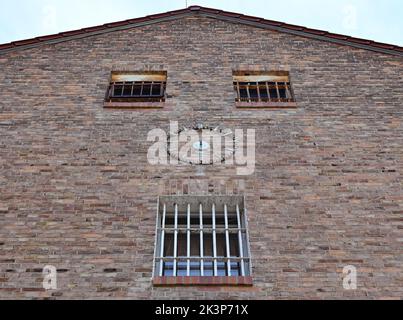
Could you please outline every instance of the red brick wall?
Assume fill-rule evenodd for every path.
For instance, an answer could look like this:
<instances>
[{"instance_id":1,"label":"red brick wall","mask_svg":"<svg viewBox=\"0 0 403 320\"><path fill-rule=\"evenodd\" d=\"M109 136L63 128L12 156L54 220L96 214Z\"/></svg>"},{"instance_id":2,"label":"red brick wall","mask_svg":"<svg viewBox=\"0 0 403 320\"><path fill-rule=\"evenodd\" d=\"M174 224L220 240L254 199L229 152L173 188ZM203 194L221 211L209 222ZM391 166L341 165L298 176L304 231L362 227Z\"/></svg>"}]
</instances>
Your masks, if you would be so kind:
<instances>
[{"instance_id":1,"label":"red brick wall","mask_svg":"<svg viewBox=\"0 0 403 320\"><path fill-rule=\"evenodd\" d=\"M403 136L402 113L403 91L403 62L401 58L205 18L192 17L185 19L12 53L0 57L0 298L131 298L144 299L167 298L193 299L368 298L398 298L403 296L402 275L402 231L403 201L402 182ZM250 242L253 261L254 287L152 287L152 275L157 199L159 194L245 194L249 211ZM247 177L235 176L235 168L208 167L201 171L191 167L153 167L147 164L147 132L154 128L167 128L170 120L177 120L184 126L199 122L231 128L251 128L257 130L257 165L255 174ZM111 70L168 70L168 97L166 109L151 111L124 111L103 109L103 101ZM232 85L232 70L286 70L290 73L299 109L278 111L262 110L250 111L235 109ZM59 269L58 290L45 292L42 288L42 267L51 264ZM344 291L342 285L342 268L350 263L358 268L358 291Z\"/></svg>"}]
</instances>

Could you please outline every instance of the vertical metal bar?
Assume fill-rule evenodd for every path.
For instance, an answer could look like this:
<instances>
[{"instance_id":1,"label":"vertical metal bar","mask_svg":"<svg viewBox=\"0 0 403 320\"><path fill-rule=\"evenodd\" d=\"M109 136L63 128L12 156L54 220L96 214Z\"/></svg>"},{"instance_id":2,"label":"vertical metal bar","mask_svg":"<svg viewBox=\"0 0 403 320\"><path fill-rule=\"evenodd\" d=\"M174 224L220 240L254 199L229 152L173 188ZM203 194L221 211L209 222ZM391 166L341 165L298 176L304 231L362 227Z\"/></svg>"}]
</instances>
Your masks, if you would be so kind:
<instances>
[{"instance_id":1,"label":"vertical metal bar","mask_svg":"<svg viewBox=\"0 0 403 320\"><path fill-rule=\"evenodd\" d=\"M266 84L266 86L268 97L269 102L271 102L271 97L270 90L268 82L264 83Z\"/></svg>"},{"instance_id":2,"label":"vertical metal bar","mask_svg":"<svg viewBox=\"0 0 403 320\"><path fill-rule=\"evenodd\" d=\"M248 102L251 102L250 95L249 86L250 88L250 83L248 83L247 87L246 85L248 100Z\"/></svg>"},{"instance_id":3,"label":"vertical metal bar","mask_svg":"<svg viewBox=\"0 0 403 320\"><path fill-rule=\"evenodd\" d=\"M163 212L161 228L161 237L160 246L161 244L160 253L160 269L159 274L161 278L163 275L163 270L164 260L161 259L164 258L164 251L165 233L166 214L166 205L164 202L163 208Z\"/></svg>"},{"instance_id":4,"label":"vertical metal bar","mask_svg":"<svg viewBox=\"0 0 403 320\"><path fill-rule=\"evenodd\" d=\"M255 83L257 84L257 90L258 98L258 102L259 102L263 101L261 100L260 89L259 82Z\"/></svg>"},{"instance_id":5,"label":"vertical metal bar","mask_svg":"<svg viewBox=\"0 0 403 320\"><path fill-rule=\"evenodd\" d=\"M241 102L240 86L239 81L238 80L236 83L238 97L238 101Z\"/></svg>"},{"instance_id":6,"label":"vertical metal bar","mask_svg":"<svg viewBox=\"0 0 403 320\"><path fill-rule=\"evenodd\" d=\"M178 246L178 204L175 204L175 208L174 227L174 259L173 272L173 276L176 277L177 275L177 264Z\"/></svg>"},{"instance_id":7,"label":"vertical metal bar","mask_svg":"<svg viewBox=\"0 0 403 320\"><path fill-rule=\"evenodd\" d=\"M131 96L133 96L134 90L134 83L136 82L132 82L131 91Z\"/></svg>"},{"instance_id":8,"label":"vertical metal bar","mask_svg":"<svg viewBox=\"0 0 403 320\"><path fill-rule=\"evenodd\" d=\"M212 226L213 230L212 231L213 241L213 245L214 269L214 276L218 276L217 256L217 249L216 230L216 207L215 203L213 203L212 208Z\"/></svg>"},{"instance_id":9,"label":"vertical metal bar","mask_svg":"<svg viewBox=\"0 0 403 320\"><path fill-rule=\"evenodd\" d=\"M277 93L277 99L279 102L281 98L280 95L278 84L278 82L275 82L276 89Z\"/></svg>"},{"instance_id":10,"label":"vertical metal bar","mask_svg":"<svg viewBox=\"0 0 403 320\"><path fill-rule=\"evenodd\" d=\"M160 102L164 101L166 93L166 88L167 84L168 83L164 82L162 84L162 91L161 95L162 97L160 101L162 101Z\"/></svg>"},{"instance_id":11,"label":"vertical metal bar","mask_svg":"<svg viewBox=\"0 0 403 320\"><path fill-rule=\"evenodd\" d=\"M288 101L290 101L290 95L287 82L284 82L285 89L286 95L287 102Z\"/></svg>"},{"instance_id":12,"label":"vertical metal bar","mask_svg":"<svg viewBox=\"0 0 403 320\"><path fill-rule=\"evenodd\" d=\"M243 243L242 236L242 227L240 211L239 205L237 203L236 208L237 213L238 231L239 250L241 261L241 276L245 276L245 272L244 257Z\"/></svg>"},{"instance_id":13,"label":"vertical metal bar","mask_svg":"<svg viewBox=\"0 0 403 320\"><path fill-rule=\"evenodd\" d=\"M248 266L247 271L248 275L251 275L252 269L252 256L249 239L250 239L249 232L248 213L248 212L245 206L245 197L243 197L243 213L242 217L245 230L245 238L246 243L245 247L246 252L244 252L248 259Z\"/></svg>"},{"instance_id":14,"label":"vertical metal bar","mask_svg":"<svg viewBox=\"0 0 403 320\"><path fill-rule=\"evenodd\" d=\"M188 204L187 211L187 258L188 256L187 265L187 276L190 276L190 265L191 247L191 229L190 231L191 225L191 221L190 217L191 213L191 206L192 205Z\"/></svg>"},{"instance_id":15,"label":"vertical metal bar","mask_svg":"<svg viewBox=\"0 0 403 320\"><path fill-rule=\"evenodd\" d=\"M201 276L204 276L204 246L203 227L203 207L201 203L200 204L200 226L200 259L201 257L200 264L200 272Z\"/></svg>"},{"instance_id":16,"label":"vertical metal bar","mask_svg":"<svg viewBox=\"0 0 403 320\"><path fill-rule=\"evenodd\" d=\"M230 256L231 258L230 251L230 240L229 233L228 214L228 208L226 204L224 206L225 230L226 238L226 244L227 262L227 274L230 278L231 276L231 265Z\"/></svg>"},{"instance_id":17,"label":"vertical metal bar","mask_svg":"<svg viewBox=\"0 0 403 320\"><path fill-rule=\"evenodd\" d=\"M161 222L160 217L161 217L160 212L160 198L158 198L157 205L157 218L155 232L154 251L154 258L152 274L154 279L157 275L156 276L157 261L160 261L158 260L157 260L159 253L159 244L160 238L159 240L160 235L159 230Z\"/></svg>"},{"instance_id":18,"label":"vertical metal bar","mask_svg":"<svg viewBox=\"0 0 403 320\"><path fill-rule=\"evenodd\" d=\"M124 96L125 82L123 82L121 94L121 96Z\"/></svg>"},{"instance_id":19,"label":"vertical metal bar","mask_svg":"<svg viewBox=\"0 0 403 320\"><path fill-rule=\"evenodd\" d=\"M153 95L153 86L154 82L152 80L150 88L150 94L149 94L151 98Z\"/></svg>"},{"instance_id":20,"label":"vertical metal bar","mask_svg":"<svg viewBox=\"0 0 403 320\"><path fill-rule=\"evenodd\" d=\"M140 96L143 96L144 82L144 81L141 83L141 87Z\"/></svg>"}]
</instances>

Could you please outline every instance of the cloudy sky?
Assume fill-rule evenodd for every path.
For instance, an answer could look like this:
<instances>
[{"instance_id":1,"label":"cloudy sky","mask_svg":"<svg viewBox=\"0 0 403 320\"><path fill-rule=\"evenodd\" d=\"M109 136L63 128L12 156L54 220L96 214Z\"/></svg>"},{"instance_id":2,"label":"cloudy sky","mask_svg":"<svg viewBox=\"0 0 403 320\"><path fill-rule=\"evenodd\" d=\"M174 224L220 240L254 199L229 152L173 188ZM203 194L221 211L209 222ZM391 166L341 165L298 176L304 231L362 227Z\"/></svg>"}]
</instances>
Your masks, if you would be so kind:
<instances>
[{"instance_id":1,"label":"cloudy sky","mask_svg":"<svg viewBox=\"0 0 403 320\"><path fill-rule=\"evenodd\" d=\"M289 0L285 1L269 0L188 0L188 5L199 5L227 10L324 30L403 46L403 0L398 0L304 0ZM168 1L156 0L151 1L129 0L112 1L100 0L17 0L16 2L2 0L0 14L0 43L2 43L91 26L153 14L182 8L186 7L186 0L172 0Z\"/></svg>"}]
</instances>

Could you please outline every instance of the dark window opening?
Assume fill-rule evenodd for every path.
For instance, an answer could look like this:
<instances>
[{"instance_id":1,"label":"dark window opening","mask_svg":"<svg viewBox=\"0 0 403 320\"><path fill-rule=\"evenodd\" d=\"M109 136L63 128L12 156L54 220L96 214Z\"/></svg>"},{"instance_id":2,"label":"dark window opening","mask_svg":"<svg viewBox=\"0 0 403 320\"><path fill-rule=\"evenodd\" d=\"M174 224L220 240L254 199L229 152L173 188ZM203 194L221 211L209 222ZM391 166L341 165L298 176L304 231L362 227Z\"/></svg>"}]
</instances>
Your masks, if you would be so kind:
<instances>
[{"instance_id":1,"label":"dark window opening","mask_svg":"<svg viewBox=\"0 0 403 320\"><path fill-rule=\"evenodd\" d=\"M164 102L165 100L167 77L166 73L157 72L159 73L112 73L112 78L108 90L106 98L106 102Z\"/></svg>"},{"instance_id":2,"label":"dark window opening","mask_svg":"<svg viewBox=\"0 0 403 320\"><path fill-rule=\"evenodd\" d=\"M250 103L255 102L295 102L293 91L289 79L288 72L258 73L260 72L234 72L234 89L236 93L236 102L248 102Z\"/></svg>"}]
</instances>

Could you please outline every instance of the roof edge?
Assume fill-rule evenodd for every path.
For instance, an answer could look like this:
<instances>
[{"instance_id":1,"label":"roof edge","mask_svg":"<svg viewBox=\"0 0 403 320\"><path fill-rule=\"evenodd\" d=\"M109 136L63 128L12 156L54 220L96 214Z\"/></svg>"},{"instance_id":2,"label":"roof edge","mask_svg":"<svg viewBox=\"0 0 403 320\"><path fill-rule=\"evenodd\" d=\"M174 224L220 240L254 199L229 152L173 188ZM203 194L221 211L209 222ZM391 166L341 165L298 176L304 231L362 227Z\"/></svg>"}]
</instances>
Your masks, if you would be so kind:
<instances>
[{"instance_id":1,"label":"roof edge","mask_svg":"<svg viewBox=\"0 0 403 320\"><path fill-rule=\"evenodd\" d=\"M197 6L190 6L188 8L132 19L91 27L75 30L23 40L16 41L4 44L0 44L0 55L20 50L34 48L48 44L53 44L114 32L157 23L164 22L196 14L200 14L204 16L223 20L234 23L240 23L260 28L272 30L304 37L362 49L387 54L403 57L403 47L379 42L332 33L325 31L280 22L216 9Z\"/></svg>"}]
</instances>

